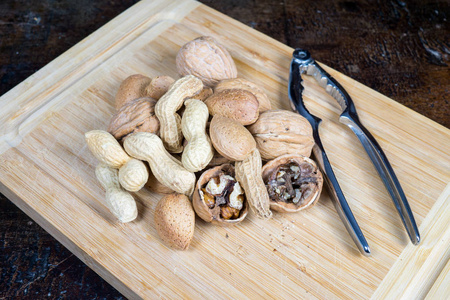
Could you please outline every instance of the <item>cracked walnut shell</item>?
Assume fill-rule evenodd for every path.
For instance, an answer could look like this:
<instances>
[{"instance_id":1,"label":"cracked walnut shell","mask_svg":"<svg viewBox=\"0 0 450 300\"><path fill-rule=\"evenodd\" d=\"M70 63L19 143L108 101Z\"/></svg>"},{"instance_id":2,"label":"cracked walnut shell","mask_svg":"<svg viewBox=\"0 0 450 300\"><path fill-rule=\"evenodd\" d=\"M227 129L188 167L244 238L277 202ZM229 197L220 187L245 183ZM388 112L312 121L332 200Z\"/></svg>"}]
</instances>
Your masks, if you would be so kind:
<instances>
[{"instance_id":1,"label":"cracked walnut shell","mask_svg":"<svg viewBox=\"0 0 450 300\"><path fill-rule=\"evenodd\" d=\"M239 183L235 178L235 174L234 167L229 163L204 171L197 182L192 201L195 211L200 218L207 222L219 225L233 225L242 221L246 216L248 212L248 206L245 194Z\"/></svg>"},{"instance_id":2,"label":"cracked walnut shell","mask_svg":"<svg viewBox=\"0 0 450 300\"><path fill-rule=\"evenodd\" d=\"M318 201L323 185L323 179L322 174L314 161L304 156L292 154L288 154L279 157L266 163L262 169L262 177L268 191L270 200L270 209L281 212L296 212L313 206Z\"/></svg>"}]
</instances>

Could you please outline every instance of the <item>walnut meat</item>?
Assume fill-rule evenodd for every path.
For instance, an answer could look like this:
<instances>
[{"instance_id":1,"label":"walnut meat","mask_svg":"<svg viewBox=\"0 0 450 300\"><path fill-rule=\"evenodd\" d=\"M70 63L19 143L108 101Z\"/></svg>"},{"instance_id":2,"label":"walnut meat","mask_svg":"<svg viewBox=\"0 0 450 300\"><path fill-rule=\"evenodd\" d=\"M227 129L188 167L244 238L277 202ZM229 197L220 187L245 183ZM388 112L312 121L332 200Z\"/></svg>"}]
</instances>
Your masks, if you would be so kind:
<instances>
[{"instance_id":1,"label":"walnut meat","mask_svg":"<svg viewBox=\"0 0 450 300\"><path fill-rule=\"evenodd\" d=\"M246 217L248 210L246 197L243 189L235 178L234 167L228 163L223 165L215 167L204 172L198 180L193 196L193 203L194 209L198 216L207 222L222 225L231 225L239 223Z\"/></svg>"},{"instance_id":2,"label":"walnut meat","mask_svg":"<svg viewBox=\"0 0 450 300\"><path fill-rule=\"evenodd\" d=\"M113 116L108 127L108 131L120 142L124 137L132 133L139 132L149 132L158 134L159 130L159 122L154 112L156 101L151 98L146 97L133 100L122 106Z\"/></svg>"},{"instance_id":3,"label":"walnut meat","mask_svg":"<svg viewBox=\"0 0 450 300\"><path fill-rule=\"evenodd\" d=\"M312 128L310 124L305 118L298 114L290 111L282 110L269 110L260 114L259 119L247 128L252 134L256 142L258 150L260 151L261 157L265 160L270 160L285 154L300 154L307 157L311 155L312 148L314 145L314 140L312 134Z\"/></svg>"},{"instance_id":4,"label":"walnut meat","mask_svg":"<svg viewBox=\"0 0 450 300\"><path fill-rule=\"evenodd\" d=\"M262 172L262 176L270 197L270 208L276 211L283 212L293 212L305 209L313 206L319 198L323 184L323 177L315 162L309 158L299 155L293 155L287 154L270 161L263 166Z\"/></svg>"}]
</instances>

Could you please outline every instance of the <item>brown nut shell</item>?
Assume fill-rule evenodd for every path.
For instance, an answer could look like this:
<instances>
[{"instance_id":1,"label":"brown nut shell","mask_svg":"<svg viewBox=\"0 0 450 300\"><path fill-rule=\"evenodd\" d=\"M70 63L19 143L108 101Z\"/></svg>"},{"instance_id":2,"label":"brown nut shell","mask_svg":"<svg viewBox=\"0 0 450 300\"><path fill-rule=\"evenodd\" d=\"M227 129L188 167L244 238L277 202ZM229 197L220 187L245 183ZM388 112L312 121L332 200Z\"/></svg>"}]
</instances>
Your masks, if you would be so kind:
<instances>
[{"instance_id":1,"label":"brown nut shell","mask_svg":"<svg viewBox=\"0 0 450 300\"><path fill-rule=\"evenodd\" d=\"M199 93L191 97L191 98L203 101L203 102L211 96L213 95L213 91L212 88L208 87L204 87Z\"/></svg>"},{"instance_id":2,"label":"brown nut shell","mask_svg":"<svg viewBox=\"0 0 450 300\"><path fill-rule=\"evenodd\" d=\"M294 212L310 208L316 204L320 196L323 185L323 179L322 174L313 160L302 155L290 154L286 154L268 162L262 167L262 176L267 189L269 181L270 181L276 178L278 179L277 174L281 167L292 163L299 166L299 175L297 183L292 184L291 188L295 188L298 182L303 182L305 191L302 188L302 196L297 203L280 201L275 200L273 195L269 190L270 204L270 209L280 212ZM305 198L303 195L306 191ZM290 179L288 184L291 184Z\"/></svg>"},{"instance_id":3,"label":"brown nut shell","mask_svg":"<svg viewBox=\"0 0 450 300\"><path fill-rule=\"evenodd\" d=\"M224 157L215 150L214 149L214 153L213 157L209 163L207 167L210 168L217 166L219 166L223 164L226 164L231 162L230 160Z\"/></svg>"},{"instance_id":4,"label":"brown nut shell","mask_svg":"<svg viewBox=\"0 0 450 300\"><path fill-rule=\"evenodd\" d=\"M158 134L160 125L158 120L154 112L156 102L157 101L151 98L145 97L130 101L121 107L113 116L108 127L108 131L120 142L126 136L132 133L139 132L149 132Z\"/></svg>"},{"instance_id":5,"label":"brown nut shell","mask_svg":"<svg viewBox=\"0 0 450 300\"><path fill-rule=\"evenodd\" d=\"M257 99L259 103L259 112L263 112L272 108L271 103L268 97L259 86L252 82L242 78L235 78L231 79L221 80L215 87L214 90L215 93L219 93L225 90L230 89L239 89L246 90L252 93Z\"/></svg>"},{"instance_id":6,"label":"brown nut shell","mask_svg":"<svg viewBox=\"0 0 450 300\"><path fill-rule=\"evenodd\" d=\"M165 244L173 248L180 250L187 250L193 237L195 225L195 213L192 207L192 205L187 195L174 193L162 197L156 206L154 215L154 219L157 231L159 235Z\"/></svg>"},{"instance_id":7,"label":"brown nut shell","mask_svg":"<svg viewBox=\"0 0 450 300\"><path fill-rule=\"evenodd\" d=\"M146 188L153 192L160 194L170 194L176 192L158 181L151 171L148 171L149 174L147 182L145 185Z\"/></svg>"},{"instance_id":8,"label":"brown nut shell","mask_svg":"<svg viewBox=\"0 0 450 300\"><path fill-rule=\"evenodd\" d=\"M219 82L220 80L237 77L237 70L234 62L231 56L225 47L218 43L214 38L207 36L202 36L191 41L182 46L177 55L176 60L177 71L181 76L185 76L191 74L201 79L206 86L213 86Z\"/></svg>"},{"instance_id":9,"label":"brown nut shell","mask_svg":"<svg viewBox=\"0 0 450 300\"><path fill-rule=\"evenodd\" d=\"M258 119L259 113L259 103L256 97L251 92L240 89L228 89L214 94L204 101L208 108L210 115L220 115L234 120L244 125L249 125L254 123Z\"/></svg>"},{"instance_id":10,"label":"brown nut shell","mask_svg":"<svg viewBox=\"0 0 450 300\"><path fill-rule=\"evenodd\" d=\"M169 76L158 76L153 78L146 88L145 92L147 96L152 98L158 100L167 92L170 87L175 81L176 80Z\"/></svg>"},{"instance_id":11,"label":"brown nut shell","mask_svg":"<svg viewBox=\"0 0 450 300\"><path fill-rule=\"evenodd\" d=\"M118 109L128 102L146 96L146 92L145 91L146 87L150 84L152 78L139 74L135 74L126 78L121 84L117 92L115 99L115 108Z\"/></svg>"},{"instance_id":12,"label":"brown nut shell","mask_svg":"<svg viewBox=\"0 0 450 300\"><path fill-rule=\"evenodd\" d=\"M209 127L211 141L216 151L224 157L232 161L243 161L256 147L256 143L250 132L241 124L231 119L219 115L215 115L210 122L210 129Z\"/></svg>"},{"instance_id":13,"label":"brown nut shell","mask_svg":"<svg viewBox=\"0 0 450 300\"><path fill-rule=\"evenodd\" d=\"M285 110L270 110L261 113L258 120L247 128L252 134L257 144L257 147L261 154L261 157L265 160L270 160L285 154L299 154L310 157L314 141L312 134L312 128L309 122L303 117L297 113Z\"/></svg>"},{"instance_id":14,"label":"brown nut shell","mask_svg":"<svg viewBox=\"0 0 450 300\"><path fill-rule=\"evenodd\" d=\"M193 206L195 211L200 218L207 222L210 222L217 225L221 225L225 226L230 225L234 225L241 222L245 218L248 213L248 207L247 200L244 199L243 206L237 219L225 219L221 217L220 212L220 207L209 208L202 198L199 191L213 178L218 176L221 174L225 174L229 175L235 179L235 174L234 167L230 164L223 164L223 165L214 167L203 172L196 184L195 190L193 196Z\"/></svg>"}]
</instances>

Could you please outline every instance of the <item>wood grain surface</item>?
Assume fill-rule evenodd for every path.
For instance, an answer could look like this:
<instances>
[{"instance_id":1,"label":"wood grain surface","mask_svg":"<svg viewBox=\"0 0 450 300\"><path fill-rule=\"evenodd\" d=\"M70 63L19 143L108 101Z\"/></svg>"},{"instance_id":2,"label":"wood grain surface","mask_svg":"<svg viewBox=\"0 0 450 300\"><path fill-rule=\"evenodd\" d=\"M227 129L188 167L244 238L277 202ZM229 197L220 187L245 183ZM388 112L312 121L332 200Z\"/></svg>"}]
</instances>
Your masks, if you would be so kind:
<instances>
[{"instance_id":1,"label":"wood grain surface","mask_svg":"<svg viewBox=\"0 0 450 300\"><path fill-rule=\"evenodd\" d=\"M214 1L205 3L232 17L293 47L301 46L309 49L318 60L437 121L449 128L448 109L448 24L446 20L449 10L445 2L408 2L374 3L331 1L321 4L305 2L239 1ZM0 297L59 298L118 298L123 297L91 271L6 199L2 197L1 240L2 279ZM129 6L132 2L112 3L92 2L68 3L40 2L33 4L10 1L0 4L2 42L0 47L2 93L7 91Z\"/></svg>"}]
</instances>

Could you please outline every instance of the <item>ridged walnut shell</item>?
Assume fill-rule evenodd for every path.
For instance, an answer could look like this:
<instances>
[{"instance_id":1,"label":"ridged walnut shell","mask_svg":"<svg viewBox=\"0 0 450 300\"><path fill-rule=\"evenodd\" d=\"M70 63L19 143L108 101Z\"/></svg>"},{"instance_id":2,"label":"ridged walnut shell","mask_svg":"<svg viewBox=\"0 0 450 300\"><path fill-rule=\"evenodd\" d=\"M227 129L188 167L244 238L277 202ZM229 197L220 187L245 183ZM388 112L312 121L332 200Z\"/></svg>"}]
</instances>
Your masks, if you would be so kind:
<instances>
[{"instance_id":1,"label":"ridged walnut shell","mask_svg":"<svg viewBox=\"0 0 450 300\"><path fill-rule=\"evenodd\" d=\"M231 56L224 46L218 43L214 38L208 36L204 36L195 39L182 46L177 55L176 60L177 71L182 76L191 74L201 79L206 86L214 86L221 80L237 77L237 70L234 62Z\"/></svg>"},{"instance_id":2,"label":"ridged walnut shell","mask_svg":"<svg viewBox=\"0 0 450 300\"><path fill-rule=\"evenodd\" d=\"M314 145L314 140L312 134L312 128L310 124L306 119L297 113L285 110L271 110L261 113L258 120L247 128L252 134L256 142L258 150L260 151L261 157L265 160L270 160L285 154L298 154L309 157Z\"/></svg>"},{"instance_id":3,"label":"ridged walnut shell","mask_svg":"<svg viewBox=\"0 0 450 300\"><path fill-rule=\"evenodd\" d=\"M154 112L156 100L146 97L133 100L122 106L113 116L108 127L108 131L120 142L126 136L132 133L139 132L149 132L158 134L160 125L158 120Z\"/></svg>"},{"instance_id":4,"label":"ridged walnut shell","mask_svg":"<svg viewBox=\"0 0 450 300\"><path fill-rule=\"evenodd\" d=\"M231 119L218 115L216 115L211 119L209 131L211 140L215 150L224 157L232 161L243 161L256 147L256 143L250 132L241 124Z\"/></svg>"},{"instance_id":5,"label":"ridged walnut shell","mask_svg":"<svg viewBox=\"0 0 450 300\"><path fill-rule=\"evenodd\" d=\"M121 84L117 92L115 99L115 108L118 109L127 103L133 100L146 96L146 87L151 83L151 78L140 74L135 74L126 78Z\"/></svg>"},{"instance_id":6,"label":"ridged walnut shell","mask_svg":"<svg viewBox=\"0 0 450 300\"><path fill-rule=\"evenodd\" d=\"M193 196L193 206L195 211L200 218L207 222L210 222L214 224L226 226L229 225L234 225L241 222L245 218L248 213L248 206L246 198L243 203L243 206L240 212L239 218L235 219L223 219L220 215L220 207L209 208L202 199L199 192L211 179L218 176L223 173L235 178L235 174L234 167L230 164L223 164L223 165L214 167L203 172L196 184L195 190Z\"/></svg>"},{"instance_id":7,"label":"ridged walnut shell","mask_svg":"<svg viewBox=\"0 0 450 300\"><path fill-rule=\"evenodd\" d=\"M256 97L251 92L240 89L228 89L217 93L215 93L204 101L207 106L210 114L211 115L220 115L234 120L244 125L249 125L254 123L257 121L259 114L259 103Z\"/></svg>"},{"instance_id":8,"label":"ridged walnut shell","mask_svg":"<svg viewBox=\"0 0 450 300\"><path fill-rule=\"evenodd\" d=\"M242 78L234 78L232 79L228 79L220 81L215 87L214 90L215 93L219 93L225 90L232 89L240 89L248 91L252 93L257 99L259 103L259 112L263 112L272 109L271 103L268 97L259 86L252 82Z\"/></svg>"},{"instance_id":9,"label":"ridged walnut shell","mask_svg":"<svg viewBox=\"0 0 450 300\"><path fill-rule=\"evenodd\" d=\"M275 201L269 191L270 205L270 209L280 212L295 212L309 208L316 204L320 196L323 185L323 179L322 174L313 160L302 155L290 154L286 154L268 162L262 167L262 174L263 180L267 187L269 181L276 176L275 172L279 170L280 166L287 165L291 163L295 163L299 165L300 173L299 180L305 182L307 190L309 188L308 194L301 198L299 202L295 203L291 202Z\"/></svg>"},{"instance_id":10,"label":"ridged walnut shell","mask_svg":"<svg viewBox=\"0 0 450 300\"><path fill-rule=\"evenodd\" d=\"M192 207L192 205L187 195L174 193L163 197L162 197L156 206L154 215L154 219L157 231L160 237L166 245L179 250L187 250L193 237L195 226L195 213Z\"/></svg>"}]
</instances>

